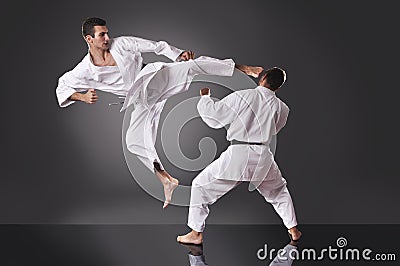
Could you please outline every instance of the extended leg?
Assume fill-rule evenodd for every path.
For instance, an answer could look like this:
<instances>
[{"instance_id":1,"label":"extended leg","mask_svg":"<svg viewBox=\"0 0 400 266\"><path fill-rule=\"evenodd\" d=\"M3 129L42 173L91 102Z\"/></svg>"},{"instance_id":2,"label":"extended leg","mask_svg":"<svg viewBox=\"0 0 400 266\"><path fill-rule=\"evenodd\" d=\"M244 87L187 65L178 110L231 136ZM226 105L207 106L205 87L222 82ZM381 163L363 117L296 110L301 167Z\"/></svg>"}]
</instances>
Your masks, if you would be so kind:
<instances>
[{"instance_id":1,"label":"extended leg","mask_svg":"<svg viewBox=\"0 0 400 266\"><path fill-rule=\"evenodd\" d=\"M263 69L260 67L255 67L244 65L235 64L234 60L228 59L222 60L204 56L202 56L195 59L184 62L165 64L163 68L157 71L157 72L148 83L146 88L147 94L147 101L149 105L151 105L157 102L167 99L176 94L186 91L189 87L194 77L199 74L221 76L232 76L235 68L236 68L245 73L252 76L258 76Z\"/></svg>"}]
</instances>

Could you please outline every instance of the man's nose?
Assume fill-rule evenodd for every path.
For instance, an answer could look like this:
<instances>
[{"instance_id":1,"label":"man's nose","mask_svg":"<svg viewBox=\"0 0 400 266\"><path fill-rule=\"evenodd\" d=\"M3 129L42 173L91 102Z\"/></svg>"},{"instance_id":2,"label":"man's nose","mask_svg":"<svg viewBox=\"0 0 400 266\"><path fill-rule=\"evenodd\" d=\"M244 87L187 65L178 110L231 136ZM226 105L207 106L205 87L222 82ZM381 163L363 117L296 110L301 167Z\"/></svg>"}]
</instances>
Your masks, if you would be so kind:
<instances>
[{"instance_id":1,"label":"man's nose","mask_svg":"<svg viewBox=\"0 0 400 266\"><path fill-rule=\"evenodd\" d=\"M109 40L110 38L111 37L107 34L105 34L105 40Z\"/></svg>"}]
</instances>

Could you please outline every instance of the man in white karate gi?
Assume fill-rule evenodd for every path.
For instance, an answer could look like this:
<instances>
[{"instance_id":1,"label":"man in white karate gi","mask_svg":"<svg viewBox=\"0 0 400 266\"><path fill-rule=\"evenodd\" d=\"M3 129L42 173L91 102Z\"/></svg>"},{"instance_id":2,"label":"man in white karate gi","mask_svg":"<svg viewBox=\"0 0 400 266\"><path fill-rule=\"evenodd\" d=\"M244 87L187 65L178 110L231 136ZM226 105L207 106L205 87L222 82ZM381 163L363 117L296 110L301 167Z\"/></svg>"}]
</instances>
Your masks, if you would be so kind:
<instances>
[{"instance_id":1,"label":"man in white karate gi","mask_svg":"<svg viewBox=\"0 0 400 266\"><path fill-rule=\"evenodd\" d=\"M120 37L112 39L108 34L108 29L104 20L99 18L87 18L82 25L82 34L89 47L88 53L77 66L60 77L56 93L60 107L65 107L77 101L92 104L96 103L98 97L95 90L109 92L126 98L122 110L126 109L129 105L134 104L136 109L132 112L130 125L127 132L126 143L129 151L133 153L152 171L154 170L164 187L165 198L164 209L171 200L173 191L178 185L178 180L172 177L164 170L154 147L158 123L161 112L167 98L177 93L185 91L196 74L205 74L231 76L235 67L247 74L257 77L263 68L235 64L232 59L222 60L206 57L200 57L194 60L194 53L190 51L184 51L170 45L163 41L157 42L136 37ZM165 63L159 62L146 65L143 69L142 52L153 52L158 55L163 55L174 61L183 61L172 63Z\"/></svg>"},{"instance_id":2,"label":"man in white karate gi","mask_svg":"<svg viewBox=\"0 0 400 266\"><path fill-rule=\"evenodd\" d=\"M243 181L250 181L249 189L257 189L267 202L271 203L287 228L289 235L293 241L298 241L302 234L297 228L297 222L292 199L286 186L286 181L282 176L269 147L272 138L285 126L289 111L288 106L276 96L275 92L284 82L286 78L285 72L279 68L271 68L261 75L259 86L253 89L243 90L232 93L219 101L213 101L210 96L210 91L207 87L200 91L201 97L197 106L200 116L206 124L213 128L220 128L230 124L227 134L227 140L232 143L222 155L208 166L192 181L191 196L188 217L188 226L193 230L185 235L177 237L177 241L182 243L201 244L203 239L203 234L206 219L209 213L209 206Z\"/></svg>"}]
</instances>

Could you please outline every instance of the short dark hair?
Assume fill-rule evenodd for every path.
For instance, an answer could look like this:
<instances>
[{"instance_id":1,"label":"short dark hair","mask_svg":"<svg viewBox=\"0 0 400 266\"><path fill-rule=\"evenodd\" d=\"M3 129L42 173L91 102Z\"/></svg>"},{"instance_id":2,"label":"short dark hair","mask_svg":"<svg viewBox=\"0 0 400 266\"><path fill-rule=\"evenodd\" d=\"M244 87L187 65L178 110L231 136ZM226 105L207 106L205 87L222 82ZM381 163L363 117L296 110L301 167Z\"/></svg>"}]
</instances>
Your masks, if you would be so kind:
<instances>
[{"instance_id":1,"label":"short dark hair","mask_svg":"<svg viewBox=\"0 0 400 266\"><path fill-rule=\"evenodd\" d=\"M284 70L280 68L276 67L274 67L269 69L265 71L266 79L266 80L270 87L270 89L274 91L282 86L285 81L286 77L286 74Z\"/></svg>"},{"instance_id":2,"label":"short dark hair","mask_svg":"<svg viewBox=\"0 0 400 266\"><path fill-rule=\"evenodd\" d=\"M106 25L106 21L100 18L92 17L91 18L87 18L83 21L82 26L82 35L85 39L85 36L89 35L93 37L94 37L95 30L94 29L95 26L104 26Z\"/></svg>"}]
</instances>

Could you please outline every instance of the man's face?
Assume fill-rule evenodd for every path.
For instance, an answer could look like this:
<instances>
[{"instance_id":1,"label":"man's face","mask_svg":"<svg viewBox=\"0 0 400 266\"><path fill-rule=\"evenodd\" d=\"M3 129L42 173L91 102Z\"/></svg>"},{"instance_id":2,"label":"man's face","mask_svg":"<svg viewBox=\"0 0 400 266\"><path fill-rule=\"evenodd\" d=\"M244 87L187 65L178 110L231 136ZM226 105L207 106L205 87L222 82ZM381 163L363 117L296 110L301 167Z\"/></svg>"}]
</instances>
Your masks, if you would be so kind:
<instances>
[{"instance_id":1,"label":"man's face","mask_svg":"<svg viewBox=\"0 0 400 266\"><path fill-rule=\"evenodd\" d=\"M108 50L110 46L110 38L108 34L108 30L106 26L94 26L95 34L94 32L94 37L87 35L86 38L87 41L92 47L97 48L103 50Z\"/></svg>"}]
</instances>

